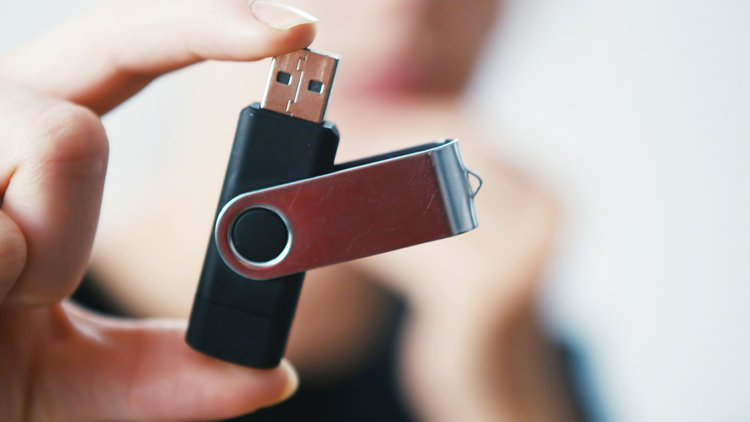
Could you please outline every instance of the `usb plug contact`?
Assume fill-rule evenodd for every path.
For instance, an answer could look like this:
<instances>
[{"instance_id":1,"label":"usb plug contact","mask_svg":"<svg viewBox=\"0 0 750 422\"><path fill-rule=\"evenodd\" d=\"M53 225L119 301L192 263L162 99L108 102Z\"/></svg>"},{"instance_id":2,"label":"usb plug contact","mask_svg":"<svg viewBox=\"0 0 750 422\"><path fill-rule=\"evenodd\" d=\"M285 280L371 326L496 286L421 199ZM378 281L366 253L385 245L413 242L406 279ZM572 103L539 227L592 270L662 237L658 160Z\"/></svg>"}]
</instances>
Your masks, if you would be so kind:
<instances>
[{"instance_id":1,"label":"usb plug contact","mask_svg":"<svg viewBox=\"0 0 750 422\"><path fill-rule=\"evenodd\" d=\"M307 49L303 49L274 58L272 64L264 96L261 104L262 108L317 123L323 122L339 58L332 55Z\"/></svg>"}]
</instances>

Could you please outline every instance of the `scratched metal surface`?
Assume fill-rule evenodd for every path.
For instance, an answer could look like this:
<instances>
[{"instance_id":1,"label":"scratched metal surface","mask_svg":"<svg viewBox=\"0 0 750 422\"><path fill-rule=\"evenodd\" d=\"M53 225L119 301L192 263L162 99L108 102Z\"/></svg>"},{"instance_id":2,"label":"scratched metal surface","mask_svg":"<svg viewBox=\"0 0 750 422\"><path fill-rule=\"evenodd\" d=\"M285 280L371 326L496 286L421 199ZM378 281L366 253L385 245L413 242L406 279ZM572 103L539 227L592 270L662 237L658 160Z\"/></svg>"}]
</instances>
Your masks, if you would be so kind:
<instances>
[{"instance_id":1,"label":"scratched metal surface","mask_svg":"<svg viewBox=\"0 0 750 422\"><path fill-rule=\"evenodd\" d=\"M447 192L443 182L445 169L436 167L445 160L438 159L440 154L457 154L457 148L454 141L435 149L353 168L319 177L246 194L237 198L227 205L217 221L216 240L220 253L230 267L249 278L262 280L363 257L443 238L467 231L466 226L457 231L450 202L456 202L466 207L474 205L465 199L471 192ZM291 234L291 246L286 256L265 265L247 261L233 252L229 235L234 221L243 211L256 205L276 210L288 224ZM466 178L465 169L458 165L452 170L456 177Z\"/></svg>"}]
</instances>

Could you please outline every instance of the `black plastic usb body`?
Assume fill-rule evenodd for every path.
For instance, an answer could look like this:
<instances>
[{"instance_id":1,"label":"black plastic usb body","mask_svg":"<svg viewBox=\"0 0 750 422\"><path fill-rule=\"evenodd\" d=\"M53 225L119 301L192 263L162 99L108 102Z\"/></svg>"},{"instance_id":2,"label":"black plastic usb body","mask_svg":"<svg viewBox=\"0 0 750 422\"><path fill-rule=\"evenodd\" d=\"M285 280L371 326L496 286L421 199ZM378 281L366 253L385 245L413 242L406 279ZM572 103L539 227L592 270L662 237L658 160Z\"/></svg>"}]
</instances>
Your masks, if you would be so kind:
<instances>
[{"instance_id":1,"label":"black plastic usb body","mask_svg":"<svg viewBox=\"0 0 750 422\"><path fill-rule=\"evenodd\" d=\"M301 50L274 59L263 104L254 104L242 110L218 206L216 221L222 208L234 198L243 193L328 173L332 170L339 137L337 127L323 119L338 59L329 55L308 50ZM277 366L283 356L304 276L302 272L270 280L253 280L236 273L222 260L213 235L210 240L191 315L186 340L191 347L213 357L251 367L270 368ZM246 211L233 222L232 251L240 258L261 266L282 255L290 233L283 220L271 210L254 208Z\"/></svg>"}]
</instances>

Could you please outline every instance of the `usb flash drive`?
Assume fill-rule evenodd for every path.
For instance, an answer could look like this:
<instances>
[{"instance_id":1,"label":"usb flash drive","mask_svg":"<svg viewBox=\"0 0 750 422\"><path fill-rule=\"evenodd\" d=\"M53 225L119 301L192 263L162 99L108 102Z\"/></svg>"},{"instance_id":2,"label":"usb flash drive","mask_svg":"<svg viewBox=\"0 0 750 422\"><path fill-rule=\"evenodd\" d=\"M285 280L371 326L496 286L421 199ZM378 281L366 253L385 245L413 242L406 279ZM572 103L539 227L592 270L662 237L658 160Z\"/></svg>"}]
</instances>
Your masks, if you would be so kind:
<instances>
[{"instance_id":1,"label":"usb flash drive","mask_svg":"<svg viewBox=\"0 0 750 422\"><path fill-rule=\"evenodd\" d=\"M277 366L282 358L306 270L371 255L462 233L478 227L473 201L482 180L463 166L456 140L442 141L348 163L333 165L339 138L335 125L323 120L339 58L327 54L305 49L274 58L263 102L242 110L192 311L186 339L190 347L214 357L250 367L269 368ZM473 188L469 176L475 177L480 183Z\"/></svg>"}]
</instances>

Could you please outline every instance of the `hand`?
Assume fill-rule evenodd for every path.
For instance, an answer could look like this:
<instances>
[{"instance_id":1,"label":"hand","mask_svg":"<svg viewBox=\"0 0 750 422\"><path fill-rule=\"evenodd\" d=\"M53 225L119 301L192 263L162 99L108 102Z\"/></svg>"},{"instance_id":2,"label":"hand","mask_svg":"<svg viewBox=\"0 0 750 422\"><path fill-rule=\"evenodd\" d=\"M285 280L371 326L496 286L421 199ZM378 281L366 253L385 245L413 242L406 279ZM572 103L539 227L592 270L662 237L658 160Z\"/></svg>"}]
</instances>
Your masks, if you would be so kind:
<instances>
[{"instance_id":1,"label":"hand","mask_svg":"<svg viewBox=\"0 0 750 422\"><path fill-rule=\"evenodd\" d=\"M259 1L251 5L245 0L161 0L109 2L37 41L0 58L0 420L186 420L227 418L275 403L288 397L296 387L296 374L286 362L274 370L254 370L220 362L193 351L185 344L183 323L162 321L125 321L101 317L62 301L74 290L86 268L97 223L109 148L99 117L142 88L159 75L205 59L232 60L254 60L299 49L309 44L314 36L314 18L288 8Z\"/></svg>"}]
</instances>

